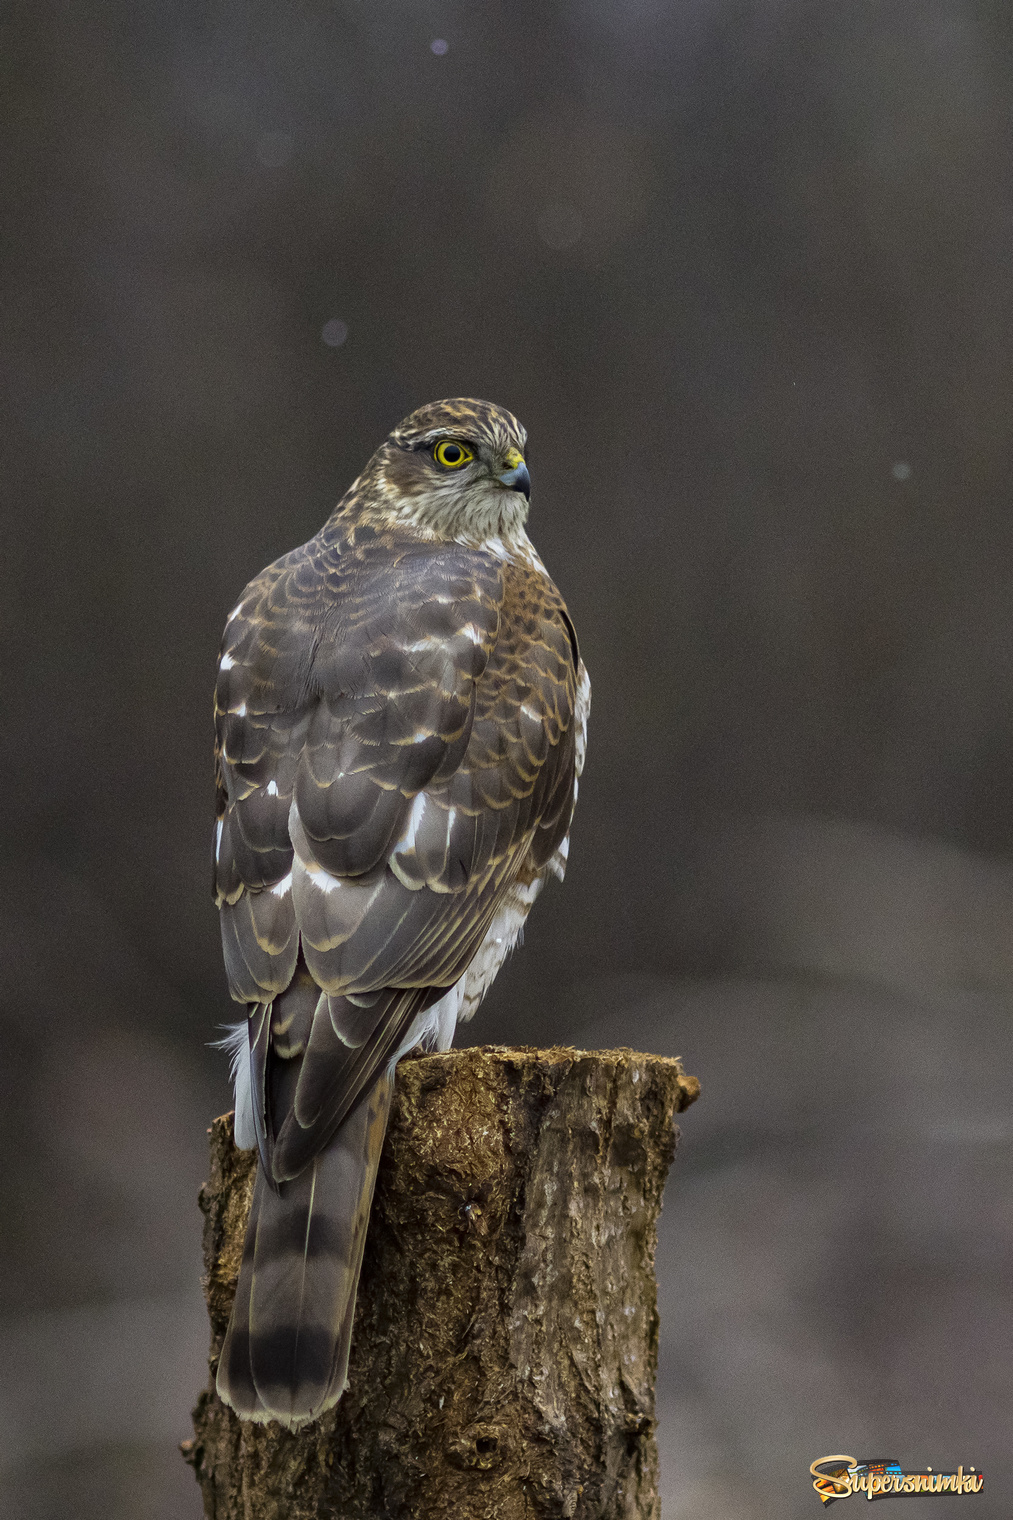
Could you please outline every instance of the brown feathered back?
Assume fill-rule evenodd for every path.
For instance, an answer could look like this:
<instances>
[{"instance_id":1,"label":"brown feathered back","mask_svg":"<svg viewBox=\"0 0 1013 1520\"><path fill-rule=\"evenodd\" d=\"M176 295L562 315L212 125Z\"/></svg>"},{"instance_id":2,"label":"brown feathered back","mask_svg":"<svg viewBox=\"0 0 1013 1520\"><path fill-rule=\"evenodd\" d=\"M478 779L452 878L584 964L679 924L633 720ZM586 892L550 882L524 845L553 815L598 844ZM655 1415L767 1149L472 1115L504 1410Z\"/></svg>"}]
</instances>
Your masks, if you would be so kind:
<instances>
[{"instance_id":1,"label":"brown feathered back","mask_svg":"<svg viewBox=\"0 0 1013 1520\"><path fill-rule=\"evenodd\" d=\"M516 480L522 430L513 418L486 403L454 402L423 409L393 434L317 536L264 571L247 589L225 627L216 697L218 812L215 877L230 990L249 1006L252 1120L264 1168L218 1389L244 1415L299 1423L339 1396L362 1244L357 1222L368 1214L389 1099L388 1070L409 1037L449 1043L468 971L498 916L524 914L550 862L558 869L573 807L580 731L578 654L566 608L522 531L527 497L496 482ZM460 436L470 455L468 479L438 470L432 439ZM492 510L498 532L476 543L468 537ZM500 963L483 952L480 996ZM452 520L465 541L446 536Z\"/></svg>"}]
</instances>

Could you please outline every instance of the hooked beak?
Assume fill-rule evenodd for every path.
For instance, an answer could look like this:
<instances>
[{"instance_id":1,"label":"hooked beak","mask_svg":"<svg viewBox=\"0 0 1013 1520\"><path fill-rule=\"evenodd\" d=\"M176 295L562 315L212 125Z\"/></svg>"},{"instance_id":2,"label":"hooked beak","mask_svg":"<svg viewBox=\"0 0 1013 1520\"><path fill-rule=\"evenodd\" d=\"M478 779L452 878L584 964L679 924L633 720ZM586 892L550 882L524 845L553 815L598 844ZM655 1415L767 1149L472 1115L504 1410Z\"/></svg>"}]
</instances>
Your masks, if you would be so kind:
<instances>
[{"instance_id":1,"label":"hooked beak","mask_svg":"<svg viewBox=\"0 0 1013 1520\"><path fill-rule=\"evenodd\" d=\"M530 479L527 467L521 454L517 449L510 449L504 459L508 467L505 472L501 473L497 478L502 485L511 490L522 492L527 500L530 500Z\"/></svg>"}]
</instances>

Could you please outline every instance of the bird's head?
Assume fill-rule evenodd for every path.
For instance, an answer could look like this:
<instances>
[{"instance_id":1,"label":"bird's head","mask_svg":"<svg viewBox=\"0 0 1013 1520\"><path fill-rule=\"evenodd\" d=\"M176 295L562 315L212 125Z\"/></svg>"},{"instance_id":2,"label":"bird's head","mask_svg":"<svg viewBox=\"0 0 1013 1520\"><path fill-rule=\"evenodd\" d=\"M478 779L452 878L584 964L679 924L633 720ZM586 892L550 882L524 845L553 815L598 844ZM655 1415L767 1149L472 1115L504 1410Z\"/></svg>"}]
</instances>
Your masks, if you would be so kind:
<instances>
[{"instance_id":1,"label":"bird's head","mask_svg":"<svg viewBox=\"0 0 1013 1520\"><path fill-rule=\"evenodd\" d=\"M516 418L507 410L479 399L450 399L429 404L415 411L389 435L350 494L359 510L388 523L414 526L428 537L475 544L499 537L506 543L522 534L528 511L530 483L524 456L526 432Z\"/></svg>"}]
</instances>

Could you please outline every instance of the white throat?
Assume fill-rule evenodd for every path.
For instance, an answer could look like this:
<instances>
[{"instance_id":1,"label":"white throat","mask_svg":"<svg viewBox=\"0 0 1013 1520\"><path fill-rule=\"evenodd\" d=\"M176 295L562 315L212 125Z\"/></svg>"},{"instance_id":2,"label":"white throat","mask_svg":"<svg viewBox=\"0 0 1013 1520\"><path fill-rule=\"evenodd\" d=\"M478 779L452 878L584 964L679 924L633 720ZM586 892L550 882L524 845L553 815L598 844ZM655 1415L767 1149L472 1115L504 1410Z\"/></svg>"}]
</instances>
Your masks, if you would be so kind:
<instances>
[{"instance_id":1,"label":"white throat","mask_svg":"<svg viewBox=\"0 0 1013 1520\"><path fill-rule=\"evenodd\" d=\"M424 492L387 499L387 508L399 523L411 525L429 537L477 547L497 539L510 548L528 543L525 527L529 504L523 493L506 489L496 480L488 478L471 482L464 490L459 482L449 479Z\"/></svg>"}]
</instances>

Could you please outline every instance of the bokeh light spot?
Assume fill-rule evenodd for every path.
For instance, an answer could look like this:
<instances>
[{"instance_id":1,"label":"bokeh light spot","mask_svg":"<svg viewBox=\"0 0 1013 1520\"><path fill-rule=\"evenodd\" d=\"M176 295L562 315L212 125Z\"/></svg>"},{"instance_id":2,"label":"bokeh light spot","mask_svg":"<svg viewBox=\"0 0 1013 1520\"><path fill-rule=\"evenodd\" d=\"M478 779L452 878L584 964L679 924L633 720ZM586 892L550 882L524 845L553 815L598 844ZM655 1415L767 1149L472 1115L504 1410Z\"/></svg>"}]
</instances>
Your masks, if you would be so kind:
<instances>
[{"instance_id":1,"label":"bokeh light spot","mask_svg":"<svg viewBox=\"0 0 1013 1520\"><path fill-rule=\"evenodd\" d=\"M346 323L339 319L332 319L325 323L321 331L321 337L324 343L332 347L341 347L347 339L349 329Z\"/></svg>"},{"instance_id":2,"label":"bokeh light spot","mask_svg":"<svg viewBox=\"0 0 1013 1520\"><path fill-rule=\"evenodd\" d=\"M898 481L906 481L911 477L912 471L910 464L905 461L898 461L893 464L891 471L894 478Z\"/></svg>"},{"instance_id":3,"label":"bokeh light spot","mask_svg":"<svg viewBox=\"0 0 1013 1520\"><path fill-rule=\"evenodd\" d=\"M445 56L449 50L449 43L440 37L431 41L431 51L437 56Z\"/></svg>"}]
</instances>

